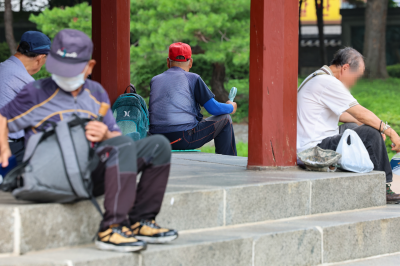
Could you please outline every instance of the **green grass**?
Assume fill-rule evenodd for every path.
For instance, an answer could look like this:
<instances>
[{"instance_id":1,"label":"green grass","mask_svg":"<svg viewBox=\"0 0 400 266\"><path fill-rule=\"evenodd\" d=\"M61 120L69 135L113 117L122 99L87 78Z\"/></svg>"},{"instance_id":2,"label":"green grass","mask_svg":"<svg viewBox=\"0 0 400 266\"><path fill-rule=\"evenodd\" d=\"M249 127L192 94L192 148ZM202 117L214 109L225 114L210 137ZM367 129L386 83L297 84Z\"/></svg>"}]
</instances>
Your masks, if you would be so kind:
<instances>
[{"instance_id":1,"label":"green grass","mask_svg":"<svg viewBox=\"0 0 400 266\"><path fill-rule=\"evenodd\" d=\"M400 134L400 78L390 78L386 80L375 80L373 81L365 79L359 81L357 85L351 91L353 95L358 101L362 105L376 114L382 121L387 122ZM248 143L237 143L238 156L242 156L247 157L248 151ZM388 137L386 143L386 144L390 160L395 153L396 152L391 151L390 145L392 144ZM215 152L214 147L204 147L200 149L202 152L213 153ZM247 114L247 110L242 109L242 113ZM303 80L304 79L299 79L299 85ZM241 119L243 119L243 114L241 114ZM243 96L244 99L246 96Z\"/></svg>"},{"instance_id":2,"label":"green grass","mask_svg":"<svg viewBox=\"0 0 400 266\"><path fill-rule=\"evenodd\" d=\"M247 143L239 142L237 144L236 142L237 154L238 156L247 157L248 157L248 145ZM215 153L215 147L205 146L204 145L201 149L201 152L210 153Z\"/></svg>"},{"instance_id":3,"label":"green grass","mask_svg":"<svg viewBox=\"0 0 400 266\"><path fill-rule=\"evenodd\" d=\"M389 123L393 127L396 132L400 133L400 106L399 102L400 98L400 78L390 78L386 80L361 80L352 90L353 96L357 99L360 104L373 112L382 120ZM387 137L386 144L390 159L395 153L390 149L391 141Z\"/></svg>"}]
</instances>

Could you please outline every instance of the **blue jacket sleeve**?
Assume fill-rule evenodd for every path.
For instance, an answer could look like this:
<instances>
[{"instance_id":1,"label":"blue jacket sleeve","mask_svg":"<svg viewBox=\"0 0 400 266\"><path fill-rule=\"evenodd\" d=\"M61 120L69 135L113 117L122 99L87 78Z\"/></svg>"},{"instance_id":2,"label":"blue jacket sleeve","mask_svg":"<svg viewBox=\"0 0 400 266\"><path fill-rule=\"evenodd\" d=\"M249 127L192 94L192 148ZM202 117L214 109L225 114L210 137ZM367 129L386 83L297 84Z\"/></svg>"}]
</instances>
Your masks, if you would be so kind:
<instances>
[{"instance_id":1,"label":"blue jacket sleeve","mask_svg":"<svg viewBox=\"0 0 400 266\"><path fill-rule=\"evenodd\" d=\"M204 108L212 115L218 116L219 115L228 114L232 113L234 108L233 107L231 104L220 103L218 102L213 98L209 100L204 104Z\"/></svg>"}]
</instances>

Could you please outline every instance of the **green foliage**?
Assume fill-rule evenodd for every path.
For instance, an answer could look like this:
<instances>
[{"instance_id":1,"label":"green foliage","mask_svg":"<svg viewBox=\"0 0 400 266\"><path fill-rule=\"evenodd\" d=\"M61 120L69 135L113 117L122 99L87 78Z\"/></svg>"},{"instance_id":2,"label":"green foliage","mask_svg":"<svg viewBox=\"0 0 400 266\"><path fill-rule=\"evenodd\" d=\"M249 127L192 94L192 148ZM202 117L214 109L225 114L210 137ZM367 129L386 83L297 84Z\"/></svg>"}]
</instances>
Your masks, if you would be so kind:
<instances>
[{"instance_id":1,"label":"green foliage","mask_svg":"<svg viewBox=\"0 0 400 266\"><path fill-rule=\"evenodd\" d=\"M148 84L153 76L166 70L166 59L168 55L168 48L171 43L180 41L185 42L192 46L193 50L194 67L192 71L202 75L202 70L210 74L203 76L205 82L209 82L212 73L211 64L215 62L224 63L227 67L227 73L229 79L231 66L247 66L249 56L249 46L250 0L229 1L217 0L199 0L195 2L188 0L131 0L131 38L135 45L131 47L132 79L142 94L147 94L143 91L148 90Z\"/></svg>"},{"instance_id":2,"label":"green foliage","mask_svg":"<svg viewBox=\"0 0 400 266\"><path fill-rule=\"evenodd\" d=\"M92 20L91 15L92 10L90 6L86 3L82 3L71 7L61 8L45 9L43 12L36 16L32 13L29 19L32 22L37 24L37 28L52 39L60 30L68 28L75 29L85 32L89 36L91 37Z\"/></svg>"},{"instance_id":3,"label":"green foliage","mask_svg":"<svg viewBox=\"0 0 400 266\"><path fill-rule=\"evenodd\" d=\"M387 71L390 77L400 78L400 64L396 64L396 65L387 66Z\"/></svg>"},{"instance_id":4,"label":"green foliage","mask_svg":"<svg viewBox=\"0 0 400 266\"><path fill-rule=\"evenodd\" d=\"M236 142L237 154L239 156L244 157L248 157L248 145L247 143L239 142L237 144ZM205 153L215 153L215 147L207 146L203 146L200 150Z\"/></svg>"},{"instance_id":5,"label":"green foliage","mask_svg":"<svg viewBox=\"0 0 400 266\"><path fill-rule=\"evenodd\" d=\"M39 72L31 76L36 80L37 80L49 77L52 75L47 71L45 66L43 66Z\"/></svg>"},{"instance_id":6,"label":"green foliage","mask_svg":"<svg viewBox=\"0 0 400 266\"><path fill-rule=\"evenodd\" d=\"M6 42L2 42L4 43L0 43L0 62L2 62L9 58L11 55L10 50Z\"/></svg>"},{"instance_id":7,"label":"green foliage","mask_svg":"<svg viewBox=\"0 0 400 266\"><path fill-rule=\"evenodd\" d=\"M398 7L397 1L396 3L394 0L389 0L388 3L388 7L390 8L394 8Z\"/></svg>"}]
</instances>

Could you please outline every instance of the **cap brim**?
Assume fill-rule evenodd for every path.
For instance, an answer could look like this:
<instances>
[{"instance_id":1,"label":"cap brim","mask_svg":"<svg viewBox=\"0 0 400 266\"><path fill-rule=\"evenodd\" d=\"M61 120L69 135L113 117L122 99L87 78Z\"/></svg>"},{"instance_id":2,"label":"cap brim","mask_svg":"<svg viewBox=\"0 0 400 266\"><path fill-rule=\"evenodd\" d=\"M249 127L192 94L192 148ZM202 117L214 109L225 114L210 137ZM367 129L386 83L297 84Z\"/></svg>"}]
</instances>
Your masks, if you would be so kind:
<instances>
[{"instance_id":1,"label":"cap brim","mask_svg":"<svg viewBox=\"0 0 400 266\"><path fill-rule=\"evenodd\" d=\"M89 62L84 62L75 64L67 63L61 61L55 58L49 53L46 60L46 70L52 74L53 74L64 77L74 77L82 73L88 63Z\"/></svg>"}]
</instances>

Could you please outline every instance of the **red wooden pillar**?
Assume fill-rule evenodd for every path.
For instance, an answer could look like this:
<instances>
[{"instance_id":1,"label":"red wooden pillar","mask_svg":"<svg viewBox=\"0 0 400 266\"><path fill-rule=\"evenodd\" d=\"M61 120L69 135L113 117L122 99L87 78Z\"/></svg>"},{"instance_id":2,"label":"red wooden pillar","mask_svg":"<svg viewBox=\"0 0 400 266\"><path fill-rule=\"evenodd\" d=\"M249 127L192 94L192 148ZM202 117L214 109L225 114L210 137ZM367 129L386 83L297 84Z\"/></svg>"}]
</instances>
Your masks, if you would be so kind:
<instances>
[{"instance_id":1,"label":"red wooden pillar","mask_svg":"<svg viewBox=\"0 0 400 266\"><path fill-rule=\"evenodd\" d=\"M248 169L260 169L272 167L296 166L296 128L298 53L298 0L251 0L250 59L250 70L249 119L249 146Z\"/></svg>"},{"instance_id":2,"label":"red wooden pillar","mask_svg":"<svg viewBox=\"0 0 400 266\"><path fill-rule=\"evenodd\" d=\"M119 95L123 93L125 89L130 83L130 0L96 0L92 2L92 37L94 44L93 58L98 62L93 72L93 79L101 83L108 93L112 104Z\"/></svg>"}]
</instances>

